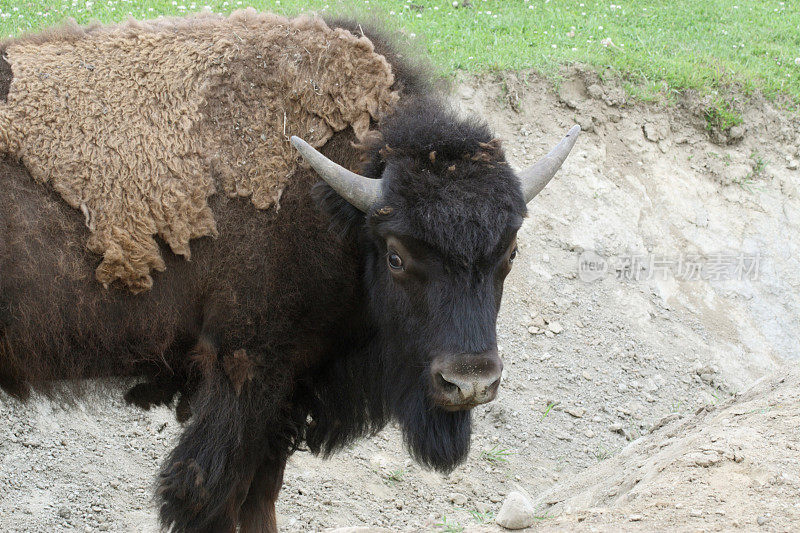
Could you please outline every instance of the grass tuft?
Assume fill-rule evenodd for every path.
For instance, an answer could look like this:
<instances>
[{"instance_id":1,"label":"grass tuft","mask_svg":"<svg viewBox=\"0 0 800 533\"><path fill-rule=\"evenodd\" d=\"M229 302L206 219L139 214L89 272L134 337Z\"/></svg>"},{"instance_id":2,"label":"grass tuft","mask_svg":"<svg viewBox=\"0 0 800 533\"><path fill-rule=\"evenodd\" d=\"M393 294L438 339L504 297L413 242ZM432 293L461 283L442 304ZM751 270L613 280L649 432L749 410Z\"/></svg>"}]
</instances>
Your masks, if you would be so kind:
<instances>
[{"instance_id":1,"label":"grass tuft","mask_svg":"<svg viewBox=\"0 0 800 533\"><path fill-rule=\"evenodd\" d=\"M439 528L444 533L461 533L464 531L464 527L456 521L448 519L445 514L440 522L435 524L435 527Z\"/></svg>"},{"instance_id":2,"label":"grass tuft","mask_svg":"<svg viewBox=\"0 0 800 533\"><path fill-rule=\"evenodd\" d=\"M508 457L514 454L514 452L504 448L500 448L496 445L488 450L482 450L480 458L492 464L497 464L504 463L508 462Z\"/></svg>"},{"instance_id":3,"label":"grass tuft","mask_svg":"<svg viewBox=\"0 0 800 533\"><path fill-rule=\"evenodd\" d=\"M716 129L722 132L727 132L733 127L742 124L743 120L742 116L736 111L731 102L723 98L718 98L704 111L704 116L706 123L706 129L709 131Z\"/></svg>"}]
</instances>

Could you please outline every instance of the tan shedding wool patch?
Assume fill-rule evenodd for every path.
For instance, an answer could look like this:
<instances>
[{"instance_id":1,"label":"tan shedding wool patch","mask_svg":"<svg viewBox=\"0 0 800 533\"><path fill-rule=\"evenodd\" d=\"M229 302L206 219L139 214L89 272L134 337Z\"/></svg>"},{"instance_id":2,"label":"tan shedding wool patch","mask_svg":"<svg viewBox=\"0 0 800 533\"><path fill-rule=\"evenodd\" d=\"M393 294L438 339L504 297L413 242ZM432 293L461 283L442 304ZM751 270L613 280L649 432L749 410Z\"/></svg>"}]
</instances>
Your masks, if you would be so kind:
<instances>
[{"instance_id":1,"label":"tan shedding wool patch","mask_svg":"<svg viewBox=\"0 0 800 533\"><path fill-rule=\"evenodd\" d=\"M51 185L73 208L81 210L91 233L86 247L103 256L95 277L106 286L118 279L135 293L152 287L151 271L166 268L154 236L162 238L174 252L190 259L190 239L217 235L216 222L206 200L218 190L229 196L248 196L258 209L278 208L282 189L299 166L299 158L287 140L290 135L299 135L318 148L336 132L351 126L360 139L367 133L371 120L390 111L398 99L391 67L366 38L341 29L330 29L321 19L309 17L289 19L248 9L226 17L206 14L190 17L81 28L75 25L32 36L6 41L0 47L14 74L6 103L0 102L0 151L19 157L36 180Z\"/></svg>"}]
</instances>

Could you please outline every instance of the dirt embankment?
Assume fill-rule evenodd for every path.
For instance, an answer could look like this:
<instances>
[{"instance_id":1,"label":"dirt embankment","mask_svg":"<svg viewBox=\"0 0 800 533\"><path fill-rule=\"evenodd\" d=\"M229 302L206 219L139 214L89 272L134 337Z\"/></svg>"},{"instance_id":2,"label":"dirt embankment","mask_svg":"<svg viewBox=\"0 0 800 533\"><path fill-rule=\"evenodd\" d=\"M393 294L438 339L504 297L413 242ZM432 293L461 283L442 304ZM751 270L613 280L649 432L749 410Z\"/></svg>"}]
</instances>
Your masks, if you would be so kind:
<instances>
[{"instance_id":1,"label":"dirt embankment","mask_svg":"<svg viewBox=\"0 0 800 533\"><path fill-rule=\"evenodd\" d=\"M745 105L742 130L709 136L699 102L689 99L669 108L630 104L621 89L581 72L569 72L557 91L546 81L508 76L495 80L465 80L455 91L459 106L486 116L519 167L541 156L576 120L586 129L560 174L530 206L530 214L519 234L520 255L510 276L499 322L499 346L507 366L499 400L475 411L475 432L469 461L447 477L424 471L409 460L393 427L326 462L300 451L291 459L278 506L280 527L289 532L362 525L398 531L494 531L493 518L509 491L526 492L537 506L534 530L738 529L790 530L798 521L798 380L796 370L800 356L800 197L798 121L757 100ZM4 531L98 530L157 531L151 494L155 471L181 429L166 409L143 413L122 405L118 397L91 399L76 410L41 402L22 406L0 397L0 528ZM776 373L737 398L758 379Z\"/></svg>"}]
</instances>

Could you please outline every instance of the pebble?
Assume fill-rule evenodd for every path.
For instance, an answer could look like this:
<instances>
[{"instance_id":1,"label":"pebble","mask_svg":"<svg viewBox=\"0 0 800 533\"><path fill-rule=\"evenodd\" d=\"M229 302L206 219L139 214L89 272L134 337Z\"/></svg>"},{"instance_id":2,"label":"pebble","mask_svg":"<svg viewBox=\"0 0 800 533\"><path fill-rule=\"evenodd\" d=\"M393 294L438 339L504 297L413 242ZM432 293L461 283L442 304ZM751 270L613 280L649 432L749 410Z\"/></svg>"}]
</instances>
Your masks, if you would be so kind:
<instances>
[{"instance_id":1,"label":"pebble","mask_svg":"<svg viewBox=\"0 0 800 533\"><path fill-rule=\"evenodd\" d=\"M651 123L646 123L643 127L644 136L648 140L652 142L657 142L665 138L665 135L663 129Z\"/></svg>"},{"instance_id":2,"label":"pebble","mask_svg":"<svg viewBox=\"0 0 800 533\"><path fill-rule=\"evenodd\" d=\"M628 516L630 522L635 522L643 520L643 516L639 514L632 514Z\"/></svg>"},{"instance_id":3,"label":"pebble","mask_svg":"<svg viewBox=\"0 0 800 533\"><path fill-rule=\"evenodd\" d=\"M504 502L496 518L496 523L504 528L514 530L527 528L533 524L535 520L535 510L529 499L523 494L513 490L508 496Z\"/></svg>"},{"instance_id":4,"label":"pebble","mask_svg":"<svg viewBox=\"0 0 800 533\"><path fill-rule=\"evenodd\" d=\"M594 123L592 117L583 115L576 117L576 121L581 128L582 132L593 132L595 128L594 127Z\"/></svg>"},{"instance_id":5,"label":"pebble","mask_svg":"<svg viewBox=\"0 0 800 533\"><path fill-rule=\"evenodd\" d=\"M455 505L463 507L467 504L468 499L464 494L458 493L450 493L449 496L449 501Z\"/></svg>"},{"instance_id":6,"label":"pebble","mask_svg":"<svg viewBox=\"0 0 800 533\"><path fill-rule=\"evenodd\" d=\"M764 516L759 516L757 519L757 523L759 526L763 526L764 525L768 522L768 518Z\"/></svg>"},{"instance_id":7,"label":"pebble","mask_svg":"<svg viewBox=\"0 0 800 533\"><path fill-rule=\"evenodd\" d=\"M584 408L577 407L579 408L569 408L565 410L567 413L576 418L582 418L586 411Z\"/></svg>"},{"instance_id":8,"label":"pebble","mask_svg":"<svg viewBox=\"0 0 800 533\"><path fill-rule=\"evenodd\" d=\"M66 507L60 507L58 511L58 516L65 519L69 519L71 515L70 509Z\"/></svg>"},{"instance_id":9,"label":"pebble","mask_svg":"<svg viewBox=\"0 0 800 533\"><path fill-rule=\"evenodd\" d=\"M691 517L696 517L694 518L700 517L704 516L703 515L702 511L695 509L689 511L690 518Z\"/></svg>"},{"instance_id":10,"label":"pebble","mask_svg":"<svg viewBox=\"0 0 800 533\"><path fill-rule=\"evenodd\" d=\"M740 126L735 126L730 129L729 134L729 138L734 140L738 140L743 138L745 133L744 127Z\"/></svg>"},{"instance_id":11,"label":"pebble","mask_svg":"<svg viewBox=\"0 0 800 533\"><path fill-rule=\"evenodd\" d=\"M593 84L587 87L587 91L590 96L595 99L599 99L603 97L604 93L602 87L598 84Z\"/></svg>"},{"instance_id":12,"label":"pebble","mask_svg":"<svg viewBox=\"0 0 800 533\"><path fill-rule=\"evenodd\" d=\"M559 322L555 321L551 322L548 326L549 331L550 331L555 334L559 334L563 331L563 327Z\"/></svg>"}]
</instances>

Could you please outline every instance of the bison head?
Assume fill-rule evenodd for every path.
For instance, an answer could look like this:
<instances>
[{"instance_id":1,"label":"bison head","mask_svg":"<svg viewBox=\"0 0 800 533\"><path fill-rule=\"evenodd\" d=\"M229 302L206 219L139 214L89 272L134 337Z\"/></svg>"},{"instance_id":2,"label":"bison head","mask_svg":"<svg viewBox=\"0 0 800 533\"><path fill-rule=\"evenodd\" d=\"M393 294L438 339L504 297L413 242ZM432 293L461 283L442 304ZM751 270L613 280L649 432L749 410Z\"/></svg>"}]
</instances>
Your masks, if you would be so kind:
<instances>
[{"instance_id":1,"label":"bison head","mask_svg":"<svg viewBox=\"0 0 800 533\"><path fill-rule=\"evenodd\" d=\"M557 147L532 167L517 174L508 166L499 144L484 125L458 119L451 113L425 112L423 122L418 113L399 113L381 129L381 137L367 148L366 176L356 174L331 161L295 136L291 141L305 159L349 206L357 223L364 270L364 289L372 336L369 360L362 363L373 367L368 380L380 382L347 385L376 388L381 408L369 407L373 418L398 420L411 453L421 464L448 471L466 457L470 436L470 408L494 400L500 384L503 365L497 351L496 324L505 279L517 255L516 235L526 213L526 204L551 180L574 144L580 128L574 127Z\"/></svg>"}]
</instances>

